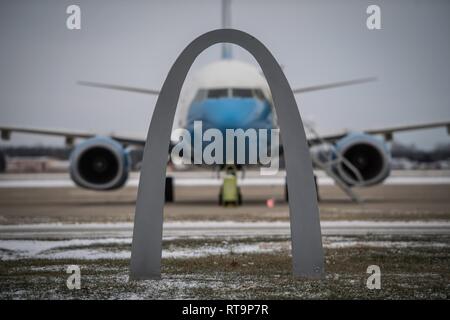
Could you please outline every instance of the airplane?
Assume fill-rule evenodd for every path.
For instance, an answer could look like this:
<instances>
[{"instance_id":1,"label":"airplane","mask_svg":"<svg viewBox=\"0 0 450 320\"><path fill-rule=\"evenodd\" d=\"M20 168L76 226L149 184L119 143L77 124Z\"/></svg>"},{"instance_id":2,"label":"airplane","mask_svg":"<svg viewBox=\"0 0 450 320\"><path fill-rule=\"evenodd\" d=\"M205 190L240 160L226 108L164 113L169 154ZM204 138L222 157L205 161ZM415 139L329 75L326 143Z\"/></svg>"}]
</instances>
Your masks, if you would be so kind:
<instances>
[{"instance_id":1,"label":"airplane","mask_svg":"<svg viewBox=\"0 0 450 320\"><path fill-rule=\"evenodd\" d=\"M270 90L264 77L256 67L233 58L231 45L224 43L222 47L222 59L205 66L196 74L181 98L181 104L177 113L177 126L188 129L192 133L195 120L207 123L209 128L217 128L222 131L229 129L246 129L250 128L271 130L278 128L277 121ZM391 141L395 132L429 128L444 127L450 132L450 121L442 121L385 128L366 129L361 132L343 131L325 135L319 135L311 124L304 123L314 165L324 170L352 200L362 201L352 187L367 187L382 183L390 175L390 156L386 141ZM130 171L129 146L143 146L145 142L145 134L139 137L112 134L108 136L99 136L93 132L88 132L0 125L1 139L9 139L12 132L50 135L65 137L67 145L73 145L76 138L87 139L74 147L70 159L70 176L77 186L93 190L112 190L122 188L127 180ZM294 94L302 94L311 92L367 83L377 80L374 76L351 80L292 89ZM87 81L78 81L79 85L154 95L158 95L159 90L132 87ZM230 1L222 0L222 28L230 28ZM173 194L173 183L170 177L166 180L166 200L173 201L173 197L167 194ZM4 155L0 155L0 170L5 162ZM246 165L236 165L235 170L244 169ZM374 135L383 135L385 141L375 138ZM219 169L224 169L222 164Z\"/></svg>"}]
</instances>

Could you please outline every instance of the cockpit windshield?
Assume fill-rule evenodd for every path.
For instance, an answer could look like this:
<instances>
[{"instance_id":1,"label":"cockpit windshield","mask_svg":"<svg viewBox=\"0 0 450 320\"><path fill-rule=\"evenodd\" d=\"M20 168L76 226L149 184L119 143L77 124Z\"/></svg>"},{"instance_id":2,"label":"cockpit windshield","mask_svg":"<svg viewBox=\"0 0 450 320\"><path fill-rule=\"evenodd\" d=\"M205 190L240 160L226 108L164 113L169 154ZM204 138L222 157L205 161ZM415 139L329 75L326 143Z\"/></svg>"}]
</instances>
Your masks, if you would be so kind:
<instances>
[{"instance_id":1,"label":"cockpit windshield","mask_svg":"<svg viewBox=\"0 0 450 320\"><path fill-rule=\"evenodd\" d=\"M222 88L224 89L212 89L208 90L207 98L224 98L229 96L229 90L226 88Z\"/></svg>"},{"instance_id":2,"label":"cockpit windshield","mask_svg":"<svg viewBox=\"0 0 450 320\"><path fill-rule=\"evenodd\" d=\"M233 97L246 98L250 98L254 97L253 90L251 89L247 89L233 88L232 91L232 95Z\"/></svg>"},{"instance_id":3,"label":"cockpit windshield","mask_svg":"<svg viewBox=\"0 0 450 320\"><path fill-rule=\"evenodd\" d=\"M260 89L244 88L216 88L212 89L200 89L196 95L195 102L206 98L211 99L227 98L231 97L238 98L256 98L260 100L266 100L264 93Z\"/></svg>"}]
</instances>

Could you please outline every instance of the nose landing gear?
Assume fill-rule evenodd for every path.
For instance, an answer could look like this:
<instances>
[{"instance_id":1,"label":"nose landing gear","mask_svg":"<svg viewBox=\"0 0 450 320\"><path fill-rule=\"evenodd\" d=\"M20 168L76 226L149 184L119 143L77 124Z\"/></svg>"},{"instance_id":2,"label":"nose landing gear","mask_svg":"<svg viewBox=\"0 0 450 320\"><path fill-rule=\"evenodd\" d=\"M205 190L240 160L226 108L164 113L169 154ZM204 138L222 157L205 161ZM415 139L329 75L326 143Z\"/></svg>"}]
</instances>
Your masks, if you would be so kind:
<instances>
[{"instance_id":1,"label":"nose landing gear","mask_svg":"<svg viewBox=\"0 0 450 320\"><path fill-rule=\"evenodd\" d=\"M232 205L234 206L238 206L242 205L242 197L241 190L237 183L237 170L235 166L227 166L225 170L226 170L226 175L223 179L222 185L220 189L219 196L219 205L226 206Z\"/></svg>"}]
</instances>

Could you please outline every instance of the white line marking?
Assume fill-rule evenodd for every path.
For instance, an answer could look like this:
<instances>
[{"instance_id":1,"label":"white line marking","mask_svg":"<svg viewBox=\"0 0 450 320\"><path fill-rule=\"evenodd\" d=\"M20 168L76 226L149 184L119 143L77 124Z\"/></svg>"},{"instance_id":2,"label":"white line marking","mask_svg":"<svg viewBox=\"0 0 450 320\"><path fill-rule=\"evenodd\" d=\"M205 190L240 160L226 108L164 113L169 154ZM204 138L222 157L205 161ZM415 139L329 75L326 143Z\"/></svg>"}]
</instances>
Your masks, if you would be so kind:
<instances>
[{"instance_id":1,"label":"white line marking","mask_svg":"<svg viewBox=\"0 0 450 320\"><path fill-rule=\"evenodd\" d=\"M44 179L30 180L0 180L0 188L71 188L76 186L70 179ZM390 177L382 184L389 185L450 185L450 177L445 176L443 177ZM212 178L175 178L174 180L175 186L220 186L223 180ZM275 177L271 178L249 178L237 180L241 186L283 186L285 182L285 179L281 177ZM319 177L318 181L319 185L334 185L334 181L328 177ZM133 187L137 187L139 182L139 178L133 178L128 180L125 186Z\"/></svg>"},{"instance_id":2,"label":"white line marking","mask_svg":"<svg viewBox=\"0 0 450 320\"><path fill-rule=\"evenodd\" d=\"M0 239L67 239L90 238L131 237L133 227L132 223L93 223L91 224L43 224L21 225L6 225L0 226ZM221 237L236 236L240 237L251 236L290 236L289 222L241 222L225 221L221 222L209 221L200 221L192 222L186 221L184 222L165 222L163 232L165 238L176 237ZM340 235L395 234L400 235L425 234L450 234L450 221L415 221L411 222L401 221L321 221L322 235Z\"/></svg>"}]
</instances>

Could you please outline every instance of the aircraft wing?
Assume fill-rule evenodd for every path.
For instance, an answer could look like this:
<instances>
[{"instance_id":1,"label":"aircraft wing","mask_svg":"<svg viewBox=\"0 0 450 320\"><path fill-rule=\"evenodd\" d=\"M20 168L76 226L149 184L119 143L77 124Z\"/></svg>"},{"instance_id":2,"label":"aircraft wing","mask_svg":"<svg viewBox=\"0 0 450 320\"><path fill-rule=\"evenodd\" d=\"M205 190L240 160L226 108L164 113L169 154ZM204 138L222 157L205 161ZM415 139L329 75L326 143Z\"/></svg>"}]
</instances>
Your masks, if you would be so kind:
<instances>
[{"instance_id":1,"label":"aircraft wing","mask_svg":"<svg viewBox=\"0 0 450 320\"><path fill-rule=\"evenodd\" d=\"M0 126L1 136L1 140L9 140L10 136L12 132L36 134L41 135L46 135L64 137L67 145L73 145L75 139L80 138L84 139L93 137L99 135L98 133L60 129L35 128L31 127L13 126ZM78 84L84 86L108 89L155 95L159 95L159 90L139 88L110 84L87 81L78 81ZM112 134L102 134L124 144L139 145L145 145L145 137L141 137Z\"/></svg>"},{"instance_id":2,"label":"aircraft wing","mask_svg":"<svg viewBox=\"0 0 450 320\"><path fill-rule=\"evenodd\" d=\"M82 86L107 89L122 91L137 93L153 95L159 95L160 91L161 90L133 87L120 85L103 83L98 82L86 81L78 81L77 84Z\"/></svg>"},{"instance_id":3,"label":"aircraft wing","mask_svg":"<svg viewBox=\"0 0 450 320\"><path fill-rule=\"evenodd\" d=\"M97 136L98 134L92 132L84 131L79 131L63 129L58 129L36 128L31 127L11 126L0 126L1 136L2 140L9 140L10 136L12 132L22 133L26 133L42 135L46 135L64 137L67 145L73 145L74 140L77 138L83 138L81 139L91 138ZM115 140L124 144L141 145L145 144L145 137L140 137L121 135L117 135L113 133L104 135L107 136Z\"/></svg>"},{"instance_id":4,"label":"aircraft wing","mask_svg":"<svg viewBox=\"0 0 450 320\"><path fill-rule=\"evenodd\" d=\"M99 134L86 131L80 131L61 129L54 129L13 126L0 126L1 138L3 140L9 140L11 133L13 132L55 136L64 137L66 140L66 144L73 145L74 139L78 138L85 139L94 137ZM402 132L416 130L442 127L446 127L450 135L450 120L445 121L431 122L399 126L380 128L361 130L360 131L367 134L378 135L384 135L386 140L392 140L392 135L396 132ZM114 133L109 134L104 134L104 135L124 144L139 145L145 145L145 137L130 136L124 135L118 135ZM351 132L350 130L344 130L339 132L330 134L320 135L320 139L329 142L333 142L345 136ZM307 139L312 144L322 142L316 137L309 135Z\"/></svg>"},{"instance_id":5,"label":"aircraft wing","mask_svg":"<svg viewBox=\"0 0 450 320\"><path fill-rule=\"evenodd\" d=\"M292 89L293 94L298 94L330 89L367 83L377 81L377 77L367 77L365 78L361 78L344 81L335 82L316 85L305 87L296 88ZM98 88L109 89L118 91L122 91L145 94L152 95L159 95L160 90L143 88L128 86L105 83L89 81L77 81L77 84L82 86Z\"/></svg>"},{"instance_id":6,"label":"aircraft wing","mask_svg":"<svg viewBox=\"0 0 450 320\"><path fill-rule=\"evenodd\" d=\"M447 127L447 131L450 135L450 120L445 121L439 121L435 122L421 123L406 125L390 127L380 128L361 130L360 131L367 134L376 135L383 135L387 141L392 140L393 134L397 132L401 132L417 130L443 127ZM332 142L341 138L347 135L351 131L345 130L340 132L332 134L321 135L320 138L328 142ZM313 137L308 137L309 142L314 144L320 142L317 138Z\"/></svg>"},{"instance_id":7,"label":"aircraft wing","mask_svg":"<svg viewBox=\"0 0 450 320\"><path fill-rule=\"evenodd\" d=\"M362 84L376 81L379 79L376 77L367 77L365 78L361 78L344 81L335 82L316 85L306 87L298 88L293 88L292 91L294 94L298 94L311 92L331 89Z\"/></svg>"}]
</instances>

